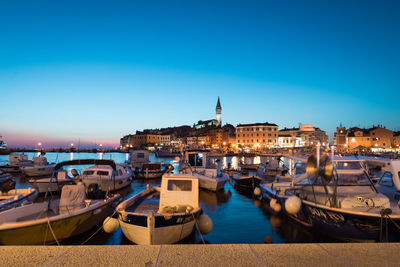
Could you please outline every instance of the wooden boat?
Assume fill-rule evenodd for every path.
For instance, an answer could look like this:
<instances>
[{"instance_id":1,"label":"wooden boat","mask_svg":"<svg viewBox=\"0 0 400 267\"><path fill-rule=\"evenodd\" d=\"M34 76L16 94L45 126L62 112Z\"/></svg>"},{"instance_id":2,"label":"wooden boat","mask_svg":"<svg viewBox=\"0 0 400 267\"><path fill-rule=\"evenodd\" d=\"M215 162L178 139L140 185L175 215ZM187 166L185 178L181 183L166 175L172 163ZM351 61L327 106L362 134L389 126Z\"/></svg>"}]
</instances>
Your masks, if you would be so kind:
<instances>
[{"instance_id":1,"label":"wooden boat","mask_svg":"<svg viewBox=\"0 0 400 267\"><path fill-rule=\"evenodd\" d=\"M196 221L202 212L202 210L199 206L199 191L198 180L195 176L180 174L164 175L161 184L161 188L155 187L147 189L135 195L121 203L117 208L118 218L123 234L132 242L138 244L152 245L159 244L168 244L175 243L189 236L192 232Z\"/></svg>"},{"instance_id":2,"label":"wooden boat","mask_svg":"<svg viewBox=\"0 0 400 267\"><path fill-rule=\"evenodd\" d=\"M22 189L15 189L9 190L6 192L1 192L0 190L0 212L9 209L17 207L23 205L30 204L35 200L38 195L38 191L36 189L32 188L26 188Z\"/></svg>"}]
</instances>

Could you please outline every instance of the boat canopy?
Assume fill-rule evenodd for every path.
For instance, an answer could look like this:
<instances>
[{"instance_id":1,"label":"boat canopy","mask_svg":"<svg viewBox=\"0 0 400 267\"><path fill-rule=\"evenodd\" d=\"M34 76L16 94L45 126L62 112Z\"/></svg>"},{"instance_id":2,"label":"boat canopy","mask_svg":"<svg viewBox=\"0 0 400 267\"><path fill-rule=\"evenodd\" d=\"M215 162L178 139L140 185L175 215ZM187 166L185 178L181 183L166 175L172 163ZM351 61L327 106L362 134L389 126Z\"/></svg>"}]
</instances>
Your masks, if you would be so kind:
<instances>
[{"instance_id":1,"label":"boat canopy","mask_svg":"<svg viewBox=\"0 0 400 267\"><path fill-rule=\"evenodd\" d=\"M61 162L59 163L55 166L55 170L58 170L64 166L75 165L88 165L92 164L97 165L108 165L112 167L115 172L116 168L116 165L114 161L113 160L109 160L91 159L77 159L79 160L74 160Z\"/></svg>"}]
</instances>

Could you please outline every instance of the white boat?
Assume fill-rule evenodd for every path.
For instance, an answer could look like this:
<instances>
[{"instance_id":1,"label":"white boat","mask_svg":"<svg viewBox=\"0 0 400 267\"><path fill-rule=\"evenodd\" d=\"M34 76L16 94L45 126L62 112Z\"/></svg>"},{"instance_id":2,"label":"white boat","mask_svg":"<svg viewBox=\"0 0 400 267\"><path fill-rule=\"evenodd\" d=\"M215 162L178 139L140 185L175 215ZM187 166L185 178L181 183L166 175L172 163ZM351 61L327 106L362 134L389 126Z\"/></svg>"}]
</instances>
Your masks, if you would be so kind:
<instances>
[{"instance_id":1,"label":"white boat","mask_svg":"<svg viewBox=\"0 0 400 267\"><path fill-rule=\"evenodd\" d=\"M2 169L7 172L13 173L20 172L22 167L31 166L33 165L33 161L29 160L28 159L28 155L22 154L10 154L9 157L9 163L4 165L0 166L0 169Z\"/></svg>"},{"instance_id":2,"label":"white boat","mask_svg":"<svg viewBox=\"0 0 400 267\"><path fill-rule=\"evenodd\" d=\"M183 171L187 173L195 175L199 180L199 184L200 188L212 191L216 191L224 188L227 181L229 181L229 176L221 172L220 160L218 159L213 162L209 156L209 152L202 150L186 150L185 153L185 161Z\"/></svg>"},{"instance_id":3,"label":"white boat","mask_svg":"<svg viewBox=\"0 0 400 267\"><path fill-rule=\"evenodd\" d=\"M264 163L257 168L257 175L262 178L266 178L278 176L284 176L288 173L289 169L285 166L284 165L280 166L280 159L273 158L268 161Z\"/></svg>"},{"instance_id":4,"label":"white boat","mask_svg":"<svg viewBox=\"0 0 400 267\"><path fill-rule=\"evenodd\" d=\"M202 210L199 206L199 192L198 179L192 175L174 174L162 176L161 188L155 187L145 190L131 197L117 206L118 220L123 233L132 243L148 245L167 244L175 243L185 238L191 234L197 220L202 212Z\"/></svg>"},{"instance_id":5,"label":"white boat","mask_svg":"<svg viewBox=\"0 0 400 267\"><path fill-rule=\"evenodd\" d=\"M400 160L387 159L381 158L366 158L365 160L369 168L369 172L373 175L372 179L376 181L375 188L380 192L386 195L394 201L400 201Z\"/></svg>"},{"instance_id":6,"label":"white boat","mask_svg":"<svg viewBox=\"0 0 400 267\"><path fill-rule=\"evenodd\" d=\"M120 200L120 194L109 195L105 198L99 199L87 199L85 192L85 187L82 183L77 185L67 185L63 187L60 199L48 202L35 203L0 212L0 244L7 245L30 245L55 243L74 236L84 233L100 223L109 215L113 212L112 204L117 204Z\"/></svg>"},{"instance_id":7,"label":"white boat","mask_svg":"<svg viewBox=\"0 0 400 267\"><path fill-rule=\"evenodd\" d=\"M0 212L8 209L23 205L30 204L35 200L38 195L38 191L36 189L32 188L26 188L22 189L13 189L6 192L1 192L0 190Z\"/></svg>"},{"instance_id":8,"label":"white boat","mask_svg":"<svg viewBox=\"0 0 400 267\"><path fill-rule=\"evenodd\" d=\"M21 167L22 172L23 172L28 176L32 177L47 176L51 175L54 170L54 168L56 164L49 164L46 157L34 157L33 160L33 165L31 166L25 166Z\"/></svg>"},{"instance_id":9,"label":"white boat","mask_svg":"<svg viewBox=\"0 0 400 267\"><path fill-rule=\"evenodd\" d=\"M29 179L29 183L31 183L33 187L37 188L39 192L40 193L53 192L57 192L61 191L63 186L70 184L75 184L75 182L73 178L69 176L68 177L67 171L63 170L58 170L54 172L55 177L52 176L47 178L33 178Z\"/></svg>"},{"instance_id":10,"label":"white boat","mask_svg":"<svg viewBox=\"0 0 400 267\"><path fill-rule=\"evenodd\" d=\"M381 240L385 233L391 233L385 240L400 240L400 230L396 227L400 222L400 209L397 201L393 201L383 194L378 192L367 173L363 160L352 158L334 158L333 165L312 163L317 161L311 158L311 165L307 163L307 177L289 182L260 184L263 197L274 212L284 214L296 222L304 226L339 239L352 240Z\"/></svg>"},{"instance_id":11,"label":"white boat","mask_svg":"<svg viewBox=\"0 0 400 267\"><path fill-rule=\"evenodd\" d=\"M130 153L130 162L132 169L138 168L142 168L143 164L145 164L150 163L149 156L149 151L145 150L131 150Z\"/></svg>"},{"instance_id":12,"label":"white boat","mask_svg":"<svg viewBox=\"0 0 400 267\"><path fill-rule=\"evenodd\" d=\"M115 165L116 168L114 172L112 165L97 165L87 168L82 171L81 175L77 176L75 179L83 182L87 187L91 184L99 184L102 191L106 191L108 190L113 191L118 190L127 186L131 184L132 178L132 171L130 167L126 164L119 164Z\"/></svg>"}]
</instances>

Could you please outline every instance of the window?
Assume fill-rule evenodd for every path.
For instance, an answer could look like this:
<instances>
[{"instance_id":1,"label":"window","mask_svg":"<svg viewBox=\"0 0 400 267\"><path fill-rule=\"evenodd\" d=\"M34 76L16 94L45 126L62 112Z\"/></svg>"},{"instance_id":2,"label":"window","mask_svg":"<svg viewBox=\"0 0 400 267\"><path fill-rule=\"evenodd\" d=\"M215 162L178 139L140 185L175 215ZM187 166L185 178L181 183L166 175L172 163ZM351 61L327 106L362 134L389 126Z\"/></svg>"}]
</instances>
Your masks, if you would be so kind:
<instances>
[{"instance_id":1,"label":"window","mask_svg":"<svg viewBox=\"0 0 400 267\"><path fill-rule=\"evenodd\" d=\"M168 182L168 186L167 190L170 191L191 191L192 189L192 181L184 180L169 180Z\"/></svg>"},{"instance_id":2,"label":"window","mask_svg":"<svg viewBox=\"0 0 400 267\"><path fill-rule=\"evenodd\" d=\"M137 158L144 158L144 153L137 153Z\"/></svg>"},{"instance_id":3,"label":"window","mask_svg":"<svg viewBox=\"0 0 400 267\"><path fill-rule=\"evenodd\" d=\"M108 176L109 174L109 172L107 171L97 171L97 175L104 175Z\"/></svg>"},{"instance_id":4,"label":"window","mask_svg":"<svg viewBox=\"0 0 400 267\"><path fill-rule=\"evenodd\" d=\"M203 154L201 153L197 153L199 154L189 154L189 159L188 157L189 163L192 166L202 166L203 164Z\"/></svg>"},{"instance_id":5,"label":"window","mask_svg":"<svg viewBox=\"0 0 400 267\"><path fill-rule=\"evenodd\" d=\"M93 175L94 173L94 171L90 170L86 170L88 171L84 171L83 174L84 175Z\"/></svg>"},{"instance_id":6,"label":"window","mask_svg":"<svg viewBox=\"0 0 400 267\"><path fill-rule=\"evenodd\" d=\"M380 179L378 183L379 183L379 185L391 187L394 185L392 178L392 174L389 172L385 172Z\"/></svg>"}]
</instances>

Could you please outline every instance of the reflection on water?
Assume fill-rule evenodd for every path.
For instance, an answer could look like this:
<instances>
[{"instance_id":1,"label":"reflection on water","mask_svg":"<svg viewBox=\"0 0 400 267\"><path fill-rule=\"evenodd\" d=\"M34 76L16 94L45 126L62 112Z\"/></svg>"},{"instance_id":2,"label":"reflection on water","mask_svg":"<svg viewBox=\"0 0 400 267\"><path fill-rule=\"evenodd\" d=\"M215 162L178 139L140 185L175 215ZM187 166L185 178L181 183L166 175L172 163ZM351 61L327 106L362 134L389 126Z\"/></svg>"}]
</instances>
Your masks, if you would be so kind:
<instances>
[{"instance_id":1,"label":"reflection on water","mask_svg":"<svg viewBox=\"0 0 400 267\"><path fill-rule=\"evenodd\" d=\"M199 190L199 202L205 213L210 217L213 222L213 230L210 234L203 236L207 243L218 243L222 244L231 243L263 243L266 236L270 236L274 243L309 242L331 242L331 239L324 237L319 234L317 236L313 235L305 229L285 219L269 213L265 202L253 196L252 192L240 192L233 188L231 184L227 183L224 190L216 193L204 190ZM75 159L100 158L110 158L119 163L123 163L129 157L129 153L46 153L49 162L58 162ZM111 244L131 244L131 242L124 237L120 229L113 234L107 234L101 230L90 239L87 243L92 245ZM134 180L131 185L118 192L125 198L125 199L145 189L147 184L151 186L160 186L160 179L144 180ZM66 244L76 245L80 244L93 234L98 228L79 236L63 241L62 244ZM174 166L174 172L177 173L179 163L177 159L163 158L156 158L154 154L150 154L150 160L154 162L164 161ZM234 168L238 167L239 157L224 157L221 162L225 168L229 163ZM17 188L22 188L30 186L27 178L20 174L16 176L17 184ZM198 233L196 232L180 243L201 243L201 239ZM265 159L260 157L250 157L249 162L264 162ZM80 172L88 166L73 166ZM0 161L4 160L8 161L8 156L0 155ZM36 153L27 153L31 160ZM290 164L287 160L283 159L284 164ZM39 200L44 201L42 196Z\"/></svg>"}]
</instances>

